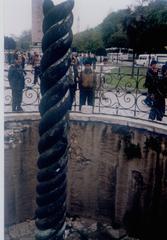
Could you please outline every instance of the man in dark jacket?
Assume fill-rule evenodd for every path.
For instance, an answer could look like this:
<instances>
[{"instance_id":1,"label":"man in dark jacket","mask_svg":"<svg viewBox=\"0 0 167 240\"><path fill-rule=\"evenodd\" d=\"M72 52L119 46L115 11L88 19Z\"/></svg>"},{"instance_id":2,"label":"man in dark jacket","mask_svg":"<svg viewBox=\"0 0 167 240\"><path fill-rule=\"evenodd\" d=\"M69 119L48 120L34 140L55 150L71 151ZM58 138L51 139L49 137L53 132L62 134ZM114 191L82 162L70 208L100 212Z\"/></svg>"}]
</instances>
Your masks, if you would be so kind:
<instances>
[{"instance_id":1,"label":"man in dark jacket","mask_svg":"<svg viewBox=\"0 0 167 240\"><path fill-rule=\"evenodd\" d=\"M145 85L148 89L148 95L145 101L146 104L151 107L151 109L149 115L149 119L151 120L155 120L162 121L163 117L165 113L165 100L164 96L161 91L160 85L162 84L158 75L157 61L152 61L150 66L147 72Z\"/></svg>"},{"instance_id":2,"label":"man in dark jacket","mask_svg":"<svg viewBox=\"0 0 167 240\"><path fill-rule=\"evenodd\" d=\"M162 79L160 91L161 91L165 98L167 98L167 62L162 66L161 73Z\"/></svg>"},{"instance_id":3,"label":"man in dark jacket","mask_svg":"<svg viewBox=\"0 0 167 240\"><path fill-rule=\"evenodd\" d=\"M18 56L15 60L14 64L10 66L8 74L9 83L12 91L12 111L17 112L15 111L22 112L23 110L21 107L22 98L25 81L24 76L26 74L24 70L23 70L21 65L22 59L21 61L21 56Z\"/></svg>"},{"instance_id":4,"label":"man in dark jacket","mask_svg":"<svg viewBox=\"0 0 167 240\"><path fill-rule=\"evenodd\" d=\"M161 72L163 77L167 78L167 61L162 67Z\"/></svg>"},{"instance_id":5,"label":"man in dark jacket","mask_svg":"<svg viewBox=\"0 0 167 240\"><path fill-rule=\"evenodd\" d=\"M154 91L154 85L155 87L154 81L155 83L158 77L158 73L157 62L153 60L150 65L147 71L146 78L144 86L149 89L148 90L148 91L146 99L144 101L147 106L152 107L153 102L152 97L152 95Z\"/></svg>"}]
</instances>

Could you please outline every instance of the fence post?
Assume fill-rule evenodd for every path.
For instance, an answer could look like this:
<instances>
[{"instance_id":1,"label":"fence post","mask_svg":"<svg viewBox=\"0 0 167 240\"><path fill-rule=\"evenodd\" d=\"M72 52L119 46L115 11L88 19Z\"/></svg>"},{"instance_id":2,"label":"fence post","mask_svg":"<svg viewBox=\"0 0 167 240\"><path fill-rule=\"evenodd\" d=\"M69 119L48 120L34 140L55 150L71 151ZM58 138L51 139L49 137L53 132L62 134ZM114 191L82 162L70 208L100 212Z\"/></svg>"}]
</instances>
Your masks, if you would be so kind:
<instances>
[{"instance_id":1,"label":"fence post","mask_svg":"<svg viewBox=\"0 0 167 240\"><path fill-rule=\"evenodd\" d=\"M134 113L134 117L136 117L137 101L138 99L139 83L139 73L140 75L139 66L137 69L137 74L136 83L136 87L135 85L136 92L135 105Z\"/></svg>"},{"instance_id":2,"label":"fence post","mask_svg":"<svg viewBox=\"0 0 167 240\"><path fill-rule=\"evenodd\" d=\"M71 106L70 105L69 83L66 74L69 67L70 49L72 42L72 33L71 28L73 20L72 11L74 4L73 0L66 1L56 6L55 7L51 0L44 0L43 5L44 20L43 21L43 31L44 35L42 41L43 56L41 62L41 69L42 73L41 84L41 91L42 97L39 108L40 113L42 117L39 126L39 132L40 138L38 148L39 153L38 166L39 171L37 177L38 182L36 190L37 194L36 202L38 207L36 211L36 225L37 227L36 240L49 240L54 239L59 240L63 240L64 238L66 211L66 187L67 183L66 179L67 169L67 148L68 150L67 133L68 126L67 119L67 113Z\"/></svg>"},{"instance_id":3,"label":"fence post","mask_svg":"<svg viewBox=\"0 0 167 240\"><path fill-rule=\"evenodd\" d=\"M102 77L103 71L103 65L100 65L100 76L99 74L100 79L99 90L99 92L97 92L99 96L99 114L100 112L100 107L101 109L100 103L101 105L102 91L103 81Z\"/></svg>"}]
</instances>

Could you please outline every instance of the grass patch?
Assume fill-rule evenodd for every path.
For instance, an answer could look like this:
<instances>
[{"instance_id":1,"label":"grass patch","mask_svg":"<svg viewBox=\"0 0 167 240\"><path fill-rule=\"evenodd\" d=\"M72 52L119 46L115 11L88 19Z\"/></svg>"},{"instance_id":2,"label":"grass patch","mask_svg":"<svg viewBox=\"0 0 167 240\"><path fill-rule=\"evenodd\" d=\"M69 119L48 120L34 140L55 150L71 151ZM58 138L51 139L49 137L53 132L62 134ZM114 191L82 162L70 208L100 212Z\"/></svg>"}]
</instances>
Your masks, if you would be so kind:
<instances>
[{"instance_id":1,"label":"grass patch","mask_svg":"<svg viewBox=\"0 0 167 240\"><path fill-rule=\"evenodd\" d=\"M105 82L113 88L121 88L119 87L126 89L131 88L136 89L136 88L141 90L144 89L143 85L145 81L145 79L147 68L140 67L142 68L135 67L134 69L134 73L132 76L132 67L126 67L127 66L123 67L117 68L112 69L110 73L105 73Z\"/></svg>"}]
</instances>

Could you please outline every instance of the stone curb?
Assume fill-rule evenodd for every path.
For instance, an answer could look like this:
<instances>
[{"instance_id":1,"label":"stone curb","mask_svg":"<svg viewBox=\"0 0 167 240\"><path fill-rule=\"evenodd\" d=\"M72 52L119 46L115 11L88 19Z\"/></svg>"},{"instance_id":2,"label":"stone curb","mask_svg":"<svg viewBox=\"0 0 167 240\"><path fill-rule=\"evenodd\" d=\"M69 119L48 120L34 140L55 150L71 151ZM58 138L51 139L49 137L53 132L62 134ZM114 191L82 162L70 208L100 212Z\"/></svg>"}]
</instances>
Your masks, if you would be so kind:
<instances>
[{"instance_id":1,"label":"stone curb","mask_svg":"<svg viewBox=\"0 0 167 240\"><path fill-rule=\"evenodd\" d=\"M72 113L72 112L68 115L71 117L69 117L71 121L81 121L88 122L86 121L92 122L96 122L112 124L122 125L139 129L144 129L155 133L159 133L165 135L167 135L167 125L162 123L154 122L153 121L136 119L128 117L119 116L115 116L100 114L92 114L76 113Z\"/></svg>"}]
</instances>

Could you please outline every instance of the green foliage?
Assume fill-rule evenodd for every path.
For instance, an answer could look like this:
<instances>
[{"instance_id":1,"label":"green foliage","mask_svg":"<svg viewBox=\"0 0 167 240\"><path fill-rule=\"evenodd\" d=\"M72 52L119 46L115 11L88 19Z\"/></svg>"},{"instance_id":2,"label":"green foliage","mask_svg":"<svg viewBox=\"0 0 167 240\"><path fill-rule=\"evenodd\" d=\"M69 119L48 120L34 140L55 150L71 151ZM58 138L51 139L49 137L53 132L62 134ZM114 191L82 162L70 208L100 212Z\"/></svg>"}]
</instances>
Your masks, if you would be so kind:
<instances>
[{"instance_id":1,"label":"green foliage","mask_svg":"<svg viewBox=\"0 0 167 240\"><path fill-rule=\"evenodd\" d=\"M17 44L17 48L20 49L25 50L29 50L29 49L31 45L32 40L31 39L31 32L30 30L28 31L23 31L19 38L18 39Z\"/></svg>"},{"instance_id":2,"label":"green foliage","mask_svg":"<svg viewBox=\"0 0 167 240\"><path fill-rule=\"evenodd\" d=\"M107 56L107 53L105 48L103 47L98 48L96 49L96 53L94 53L98 56Z\"/></svg>"},{"instance_id":3,"label":"green foliage","mask_svg":"<svg viewBox=\"0 0 167 240\"><path fill-rule=\"evenodd\" d=\"M5 36L4 39L4 49L7 50L12 50L16 49L16 41L11 37L9 37Z\"/></svg>"},{"instance_id":4,"label":"green foliage","mask_svg":"<svg viewBox=\"0 0 167 240\"><path fill-rule=\"evenodd\" d=\"M121 31L118 31L112 34L110 41L110 46L114 47L127 48L128 46L127 36L126 36L124 32L120 30Z\"/></svg>"},{"instance_id":5,"label":"green foliage","mask_svg":"<svg viewBox=\"0 0 167 240\"><path fill-rule=\"evenodd\" d=\"M97 29L93 29L87 30L78 34L74 35L73 45L72 47L77 49L78 52L90 52L95 53L97 49L102 48L104 47L102 39L101 32L98 27Z\"/></svg>"},{"instance_id":6,"label":"green foliage","mask_svg":"<svg viewBox=\"0 0 167 240\"><path fill-rule=\"evenodd\" d=\"M137 6L134 11L131 11L131 14L125 18L124 23L124 30L125 28L127 34L129 47L133 48L136 53L145 52L151 53L156 52L164 52L165 46L167 46L167 38L166 34L167 30L167 2L165 1L153 1L148 4L149 5L143 6Z\"/></svg>"},{"instance_id":7,"label":"green foliage","mask_svg":"<svg viewBox=\"0 0 167 240\"><path fill-rule=\"evenodd\" d=\"M127 47L127 36L125 30L123 29L123 25L122 23L124 19L128 14L129 10L127 9L123 10L120 10L116 12L114 12L108 15L104 20L102 24L102 38L104 42L105 47L108 48L112 46L113 47Z\"/></svg>"},{"instance_id":8,"label":"green foliage","mask_svg":"<svg viewBox=\"0 0 167 240\"><path fill-rule=\"evenodd\" d=\"M167 46L167 1L163 0L138 0L138 6L117 11L109 14L99 26L93 29L87 30L74 36L73 47L77 49L80 52L91 52L96 53L98 49L114 47L133 48L135 53L144 53L165 52L165 46Z\"/></svg>"}]
</instances>

